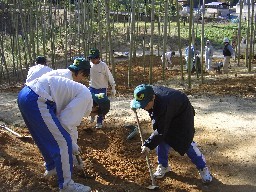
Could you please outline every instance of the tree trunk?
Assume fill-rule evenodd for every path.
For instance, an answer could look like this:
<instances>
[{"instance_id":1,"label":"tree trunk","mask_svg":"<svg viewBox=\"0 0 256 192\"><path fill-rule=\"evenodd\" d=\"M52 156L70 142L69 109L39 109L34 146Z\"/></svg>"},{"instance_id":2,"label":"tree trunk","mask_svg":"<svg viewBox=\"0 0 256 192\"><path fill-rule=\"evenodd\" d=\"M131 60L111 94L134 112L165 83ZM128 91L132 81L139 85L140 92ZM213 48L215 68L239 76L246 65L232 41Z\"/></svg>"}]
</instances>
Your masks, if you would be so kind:
<instances>
[{"instance_id":1,"label":"tree trunk","mask_svg":"<svg viewBox=\"0 0 256 192\"><path fill-rule=\"evenodd\" d=\"M107 0L105 0L105 4L106 18L107 23L108 39L108 43L109 53L110 59L110 63L112 66L112 73L115 80L115 65L113 57L113 53L112 42L111 33L109 13L109 1Z\"/></svg>"},{"instance_id":2,"label":"tree trunk","mask_svg":"<svg viewBox=\"0 0 256 192\"><path fill-rule=\"evenodd\" d=\"M149 84L152 84L152 79L153 81L152 76L153 75L152 72L153 60L153 48L154 40L153 42L154 32L154 16L155 12L154 10L155 6L154 3L155 5L155 0L152 0L151 3L151 27L150 42L150 60L149 75Z\"/></svg>"}]
</instances>

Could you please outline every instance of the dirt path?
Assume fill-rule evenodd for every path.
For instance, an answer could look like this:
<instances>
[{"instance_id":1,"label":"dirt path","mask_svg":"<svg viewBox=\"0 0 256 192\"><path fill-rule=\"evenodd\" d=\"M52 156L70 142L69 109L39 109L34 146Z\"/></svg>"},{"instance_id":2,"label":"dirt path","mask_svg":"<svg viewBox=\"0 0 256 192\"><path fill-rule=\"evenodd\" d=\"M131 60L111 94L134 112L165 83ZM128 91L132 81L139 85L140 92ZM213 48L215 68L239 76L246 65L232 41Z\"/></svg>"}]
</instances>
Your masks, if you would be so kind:
<instances>
[{"instance_id":1,"label":"dirt path","mask_svg":"<svg viewBox=\"0 0 256 192\"><path fill-rule=\"evenodd\" d=\"M255 127L256 123L255 114L256 106L255 99L241 98L233 96L214 96L190 95L189 97L196 110L195 124L196 126L196 134L195 139L204 153L215 179L210 186L205 186L201 184L195 169L191 164L186 157L181 157L174 153L171 156L170 160L173 172L162 181L158 181L158 183L164 191L179 191L178 188L184 189L181 191L222 191L229 192L240 191L252 192L256 191L256 181L255 176L256 168L256 164L255 160L256 156L255 148L256 144L256 136ZM123 132L121 139L125 139L128 133L123 127L130 124L135 124L133 113L129 109L129 98L118 97L112 100L112 107L106 121L107 130L93 133L94 137L98 134L108 136L112 143L115 139L109 132L114 130ZM6 123L14 125L23 125L16 103L16 93L0 93L1 100L0 104L1 108L0 117ZM150 129L147 123L149 119L145 111L140 110L139 115L144 129L144 134L148 134ZM146 173L141 181L132 180L139 185L143 185L145 181L150 182L146 167L144 167ZM129 191L135 191L139 188L122 183L125 181L119 181L121 186L126 185L132 189ZM83 130L87 130L87 128L93 128L88 124L87 120L84 120ZM137 135L135 148L139 150L139 139ZM154 153L152 153L152 163L156 166L156 161ZM12 156L12 150L4 149L5 153ZM114 151L109 152L107 147L105 153L113 156ZM107 158L106 154L98 158L99 163L103 163L100 158ZM104 183L104 179L100 178L101 172L99 172L99 177L97 181ZM100 141L98 141L97 154L100 150ZM3 142L3 131L0 132L1 139ZM123 191L117 188L113 188L114 191ZM7 169L2 161L2 168ZM139 163L144 165L143 158ZM131 161L131 156L126 161ZM134 151L138 155L139 153L139 151ZM121 166L120 169L127 169ZM91 158L96 158L91 154ZM100 187L95 187L95 189L100 189ZM3 186L2 189L8 189ZM115 150L117 148L110 147ZM14 191L14 188L9 188ZM145 191L141 188L140 191Z\"/></svg>"}]
</instances>

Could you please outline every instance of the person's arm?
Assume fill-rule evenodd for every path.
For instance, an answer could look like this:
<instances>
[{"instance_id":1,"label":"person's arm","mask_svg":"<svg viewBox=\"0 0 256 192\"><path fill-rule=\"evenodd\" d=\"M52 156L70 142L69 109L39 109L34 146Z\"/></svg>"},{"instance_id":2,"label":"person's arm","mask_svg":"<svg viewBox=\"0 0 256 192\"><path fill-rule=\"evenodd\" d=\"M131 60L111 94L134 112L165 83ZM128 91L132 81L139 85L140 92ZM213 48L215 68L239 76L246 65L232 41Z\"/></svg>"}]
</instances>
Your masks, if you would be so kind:
<instances>
[{"instance_id":1,"label":"person's arm","mask_svg":"<svg viewBox=\"0 0 256 192\"><path fill-rule=\"evenodd\" d=\"M116 87L116 84L112 74L109 69L107 65L106 66L106 74L109 82L111 86L111 93L114 97L116 93L115 85Z\"/></svg>"},{"instance_id":2,"label":"person's arm","mask_svg":"<svg viewBox=\"0 0 256 192\"><path fill-rule=\"evenodd\" d=\"M231 57L234 56L234 50L230 44L229 43L228 47L227 47L231 54Z\"/></svg>"},{"instance_id":3,"label":"person's arm","mask_svg":"<svg viewBox=\"0 0 256 192\"><path fill-rule=\"evenodd\" d=\"M156 129L144 143L143 146L145 146L149 148L151 150L155 149L164 139L164 138L163 134L159 134L157 130Z\"/></svg>"},{"instance_id":4,"label":"person's arm","mask_svg":"<svg viewBox=\"0 0 256 192\"><path fill-rule=\"evenodd\" d=\"M154 121L154 124L152 124L154 131L147 140L145 140L144 146L148 147L151 151L152 150L157 147L160 143L164 141L164 138L167 133L168 130L172 121L174 112L173 107L169 107L171 106L169 102L168 104L157 107L160 109L158 110L154 110L154 116L152 120L153 123ZM166 103L169 101L161 101Z\"/></svg>"},{"instance_id":5,"label":"person's arm","mask_svg":"<svg viewBox=\"0 0 256 192\"><path fill-rule=\"evenodd\" d=\"M65 129L69 132L74 142L77 142L78 134L77 130L77 126L79 126L82 120L82 119L85 115L89 115L92 109L93 102L91 94L88 88L87 88L83 85L72 81L72 85L67 86L70 92L75 92L74 98L68 103L65 107L58 115L60 122Z\"/></svg>"},{"instance_id":6,"label":"person's arm","mask_svg":"<svg viewBox=\"0 0 256 192\"><path fill-rule=\"evenodd\" d=\"M210 54L212 58L213 56L213 47L211 45L210 51L212 52Z\"/></svg>"}]
</instances>

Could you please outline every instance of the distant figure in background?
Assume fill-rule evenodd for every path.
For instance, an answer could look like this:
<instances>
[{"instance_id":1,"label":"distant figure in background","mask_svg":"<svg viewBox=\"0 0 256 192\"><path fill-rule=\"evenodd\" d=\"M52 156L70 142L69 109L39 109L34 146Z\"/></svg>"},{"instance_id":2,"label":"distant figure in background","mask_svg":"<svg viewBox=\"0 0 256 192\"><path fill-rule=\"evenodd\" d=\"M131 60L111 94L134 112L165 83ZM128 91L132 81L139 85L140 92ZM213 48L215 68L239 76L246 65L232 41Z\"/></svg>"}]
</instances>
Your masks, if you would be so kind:
<instances>
[{"instance_id":1,"label":"distant figure in background","mask_svg":"<svg viewBox=\"0 0 256 192\"><path fill-rule=\"evenodd\" d=\"M241 44L246 44L246 38L244 37L242 37Z\"/></svg>"},{"instance_id":2,"label":"distant figure in background","mask_svg":"<svg viewBox=\"0 0 256 192\"><path fill-rule=\"evenodd\" d=\"M185 52L186 67L187 72L188 70L189 56L189 52L191 53L190 57L191 55L190 62L190 71L192 70L193 66L193 61L195 54L194 46L191 44L191 45L186 47Z\"/></svg>"},{"instance_id":3,"label":"distant figure in background","mask_svg":"<svg viewBox=\"0 0 256 192\"><path fill-rule=\"evenodd\" d=\"M197 51L195 51L195 57L193 61L193 66L191 72L192 73L196 72L197 73L201 73L201 63L199 55L199 52Z\"/></svg>"},{"instance_id":4,"label":"distant figure in background","mask_svg":"<svg viewBox=\"0 0 256 192\"><path fill-rule=\"evenodd\" d=\"M206 41L205 52L205 70L208 71L210 70L212 63L213 52L213 48L210 42L210 40L208 40Z\"/></svg>"},{"instance_id":5,"label":"distant figure in background","mask_svg":"<svg viewBox=\"0 0 256 192\"><path fill-rule=\"evenodd\" d=\"M223 40L224 45L223 52L224 59L223 64L223 70L224 74L227 74L228 72L228 67L230 63L230 59L234 53L234 51L232 47L229 43L229 39L225 37Z\"/></svg>"},{"instance_id":6,"label":"distant figure in background","mask_svg":"<svg viewBox=\"0 0 256 192\"><path fill-rule=\"evenodd\" d=\"M48 67L47 65L46 58L43 56L38 56L36 59L35 65L34 65L31 67L30 68L27 75L26 82L27 83L28 83L35 79L40 77L44 74L48 72L52 71L52 68Z\"/></svg>"},{"instance_id":7,"label":"distant figure in background","mask_svg":"<svg viewBox=\"0 0 256 192\"><path fill-rule=\"evenodd\" d=\"M175 54L175 52L174 51L170 51L165 53L165 57L166 63L164 63L164 58L162 54L161 59L162 63L166 64L165 65L165 69L170 70L173 66L171 57L172 58Z\"/></svg>"}]
</instances>

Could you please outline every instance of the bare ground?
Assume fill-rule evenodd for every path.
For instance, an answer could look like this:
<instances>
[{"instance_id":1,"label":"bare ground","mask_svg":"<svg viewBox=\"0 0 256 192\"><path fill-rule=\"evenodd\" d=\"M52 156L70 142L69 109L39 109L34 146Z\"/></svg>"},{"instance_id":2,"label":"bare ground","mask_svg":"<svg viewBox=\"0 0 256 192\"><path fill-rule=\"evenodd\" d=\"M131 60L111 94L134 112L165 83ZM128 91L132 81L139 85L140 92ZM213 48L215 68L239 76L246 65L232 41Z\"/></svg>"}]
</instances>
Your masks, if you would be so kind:
<instances>
[{"instance_id":1,"label":"bare ground","mask_svg":"<svg viewBox=\"0 0 256 192\"><path fill-rule=\"evenodd\" d=\"M255 121L256 99L255 63L253 73L246 73L246 68L242 66L238 67L233 62L229 76L213 73L205 75L205 84L201 85L201 80L192 75L192 89L187 89L187 78L185 74L185 83L180 83L180 71L166 71L166 81L161 81L161 69L158 57L153 68L153 82L179 89L188 95L196 111L195 121L196 133L195 139L205 156L214 178L213 182L208 185L203 185L195 168L186 156L182 157L173 151L170 155L170 163L172 170L166 177L156 182L161 188L157 191L170 192L202 192L256 192L256 181L255 177L256 169L256 154L255 150L256 142ZM141 192L148 191L145 187L151 183L149 174L145 159L140 154L141 141L138 134L131 140L126 140L130 130L124 127L128 125L135 125L136 121L132 112L129 108L129 102L132 98L132 91L137 84L148 81L147 71L143 73L142 58L134 61L133 71L135 75L129 88L126 84L127 62L123 61L117 64L117 76L118 92L117 97L111 99L111 110L107 116L103 129L97 131L91 123L85 117L79 128L79 144L83 151L82 158L85 164L85 168L88 173L95 175L95 179L84 179L81 172L75 171L73 176L75 181L91 186L94 192L98 191L103 192ZM44 170L42 157L32 140L21 140L9 132L0 128L0 135L0 187L0 191L34 191L43 192L58 191L56 179L47 180L42 177ZM15 86L2 89L0 95L0 121L20 134L29 135L16 105L16 98L21 86ZM144 138L152 132L149 119L144 110L138 110ZM153 170L156 166L156 155L152 150L150 157Z\"/></svg>"}]
</instances>

